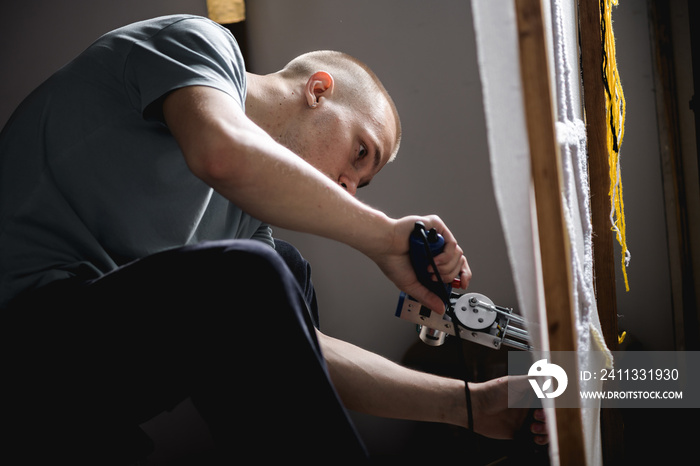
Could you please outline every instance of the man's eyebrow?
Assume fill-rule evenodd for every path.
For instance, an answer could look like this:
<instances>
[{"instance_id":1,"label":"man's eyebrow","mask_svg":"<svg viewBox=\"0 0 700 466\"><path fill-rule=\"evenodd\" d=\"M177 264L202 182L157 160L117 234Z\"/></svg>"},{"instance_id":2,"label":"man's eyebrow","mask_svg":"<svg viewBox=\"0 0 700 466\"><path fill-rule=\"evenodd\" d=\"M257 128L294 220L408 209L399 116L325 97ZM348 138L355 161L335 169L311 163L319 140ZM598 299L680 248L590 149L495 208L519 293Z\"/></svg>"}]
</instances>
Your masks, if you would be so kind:
<instances>
[{"instance_id":1,"label":"man's eyebrow","mask_svg":"<svg viewBox=\"0 0 700 466\"><path fill-rule=\"evenodd\" d=\"M382 155L381 150L378 145L375 144L374 159L374 167L375 169L379 167L382 159Z\"/></svg>"}]
</instances>

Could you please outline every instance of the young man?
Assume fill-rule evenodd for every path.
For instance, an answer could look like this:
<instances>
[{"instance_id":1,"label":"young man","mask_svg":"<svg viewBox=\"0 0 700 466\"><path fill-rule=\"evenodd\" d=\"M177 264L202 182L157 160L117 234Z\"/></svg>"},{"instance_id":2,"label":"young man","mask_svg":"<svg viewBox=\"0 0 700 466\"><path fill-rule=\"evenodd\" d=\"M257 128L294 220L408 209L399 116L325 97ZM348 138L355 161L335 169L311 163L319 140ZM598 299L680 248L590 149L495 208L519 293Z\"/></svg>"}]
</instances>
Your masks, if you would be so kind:
<instances>
[{"instance_id":1,"label":"young man","mask_svg":"<svg viewBox=\"0 0 700 466\"><path fill-rule=\"evenodd\" d=\"M200 16L170 16L137 23L106 34L24 100L0 135L0 298L6 396L16 401L3 419L15 427L5 440L9 451L22 452L28 464L44 459L117 465L139 453L132 450L137 425L190 396L208 423L223 458L232 459L240 446L263 448L271 442L281 457L365 457L365 453L337 396L379 414L466 424L463 383L399 371L407 378L382 382L415 387L414 376L421 380L422 388L408 391L418 398L430 394L441 398L416 405L388 403L383 385L372 389L355 363L371 372L386 362L315 332L306 296L275 247L270 225L311 233L346 243L371 258L397 286L439 313L443 302L419 284L408 259L408 235L418 219L444 235L447 247L435 262L442 278L467 286L472 273L450 229L436 216L394 219L354 199L354 192L368 183L397 152L402 131L395 106L377 78L362 64L339 52L317 52L301 56L279 72L260 77L247 72L234 38L224 28ZM497 382L475 387L474 420L485 418L483 398ZM253 333L231 324L231 314L261 326ZM517 419L508 424L485 434L508 437ZM252 413L241 411L241 406L256 406ZM312 427L296 428L300 418Z\"/></svg>"}]
</instances>

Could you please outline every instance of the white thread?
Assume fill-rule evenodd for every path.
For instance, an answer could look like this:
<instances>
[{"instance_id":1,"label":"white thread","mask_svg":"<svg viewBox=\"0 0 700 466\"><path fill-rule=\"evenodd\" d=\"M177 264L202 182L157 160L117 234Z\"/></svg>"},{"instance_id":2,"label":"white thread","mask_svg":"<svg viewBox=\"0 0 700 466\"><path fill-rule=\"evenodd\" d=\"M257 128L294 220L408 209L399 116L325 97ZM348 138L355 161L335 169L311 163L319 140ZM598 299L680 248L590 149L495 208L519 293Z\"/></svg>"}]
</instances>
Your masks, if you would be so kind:
<instances>
[{"instance_id":1,"label":"white thread","mask_svg":"<svg viewBox=\"0 0 700 466\"><path fill-rule=\"evenodd\" d=\"M571 87L572 83L572 72L567 55L560 0L552 0L550 4L555 58L554 62L556 82L557 104L557 137L560 148L563 178L563 203L571 245L572 277L574 284L572 288L576 314L575 318L579 337L579 349L585 351L589 346L591 313L593 308L592 267L592 228L590 220L589 188L587 171L585 123L574 116ZM577 228L574 228L576 211L581 227L581 238L577 234ZM577 245L578 240L583 244L583 256L579 257Z\"/></svg>"}]
</instances>

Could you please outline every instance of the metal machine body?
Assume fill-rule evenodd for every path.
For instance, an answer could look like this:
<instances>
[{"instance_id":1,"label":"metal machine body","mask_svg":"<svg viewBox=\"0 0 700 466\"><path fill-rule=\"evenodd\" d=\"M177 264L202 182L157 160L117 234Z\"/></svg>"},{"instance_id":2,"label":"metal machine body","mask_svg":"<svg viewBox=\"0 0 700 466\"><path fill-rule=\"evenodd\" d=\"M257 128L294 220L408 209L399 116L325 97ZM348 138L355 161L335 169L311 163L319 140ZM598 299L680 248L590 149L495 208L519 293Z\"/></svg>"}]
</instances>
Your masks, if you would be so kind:
<instances>
[{"instance_id":1,"label":"metal machine body","mask_svg":"<svg viewBox=\"0 0 700 466\"><path fill-rule=\"evenodd\" d=\"M420 338L429 345L436 346L443 344L447 335L458 336L463 339L496 349L504 345L524 350L531 350L527 331L524 327L524 320L510 309L497 306L486 296L476 293L458 294L452 291L452 286L443 282L434 261L434 257L442 253L446 240L433 228L428 231L422 222L416 222L409 238L409 256L418 281L429 290L441 298L445 304L445 313L441 315L432 311L410 296L402 292L399 299L396 315L420 326Z\"/></svg>"},{"instance_id":2,"label":"metal machine body","mask_svg":"<svg viewBox=\"0 0 700 466\"><path fill-rule=\"evenodd\" d=\"M457 335L461 338L482 345L497 349L504 345L523 350L531 350L528 333L524 326L525 320L510 309L495 305L488 297L478 293L471 293L459 294L452 292L449 301L447 311L441 315L421 305L417 300L402 292L400 296L396 311L396 316L420 326L420 339L431 346L441 346L448 335L453 336Z\"/></svg>"}]
</instances>

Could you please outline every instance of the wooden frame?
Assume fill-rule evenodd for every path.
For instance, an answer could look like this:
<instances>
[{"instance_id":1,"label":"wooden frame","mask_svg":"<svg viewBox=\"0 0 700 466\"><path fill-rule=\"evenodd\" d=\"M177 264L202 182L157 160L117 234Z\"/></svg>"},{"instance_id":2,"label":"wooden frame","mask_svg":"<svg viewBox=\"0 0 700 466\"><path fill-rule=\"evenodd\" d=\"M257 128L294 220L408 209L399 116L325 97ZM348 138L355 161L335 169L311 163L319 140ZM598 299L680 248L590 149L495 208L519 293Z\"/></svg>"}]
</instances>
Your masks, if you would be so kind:
<instances>
[{"instance_id":1,"label":"wooden frame","mask_svg":"<svg viewBox=\"0 0 700 466\"><path fill-rule=\"evenodd\" d=\"M609 195L610 182L608 149L606 139L607 124L605 106L605 92L602 72L603 53L600 0L579 0L579 17L581 44L581 67L583 81L586 128L591 201L591 218L593 233L593 241L594 283L598 312L605 341L611 351L618 350L618 336L614 247L614 237L611 231L609 216L611 201ZM601 411L601 439L604 465L624 462L624 434L622 417L619 410L608 408Z\"/></svg>"},{"instance_id":2,"label":"wooden frame","mask_svg":"<svg viewBox=\"0 0 700 466\"><path fill-rule=\"evenodd\" d=\"M549 82L548 61L541 0L516 0L522 81L531 159L540 244L548 245L541 250L547 324L551 351L576 351L575 325L572 300L569 240L563 217L561 194L561 171L558 144L556 140L551 92ZM602 329L608 348L613 351L618 349L617 309L616 302L614 260L614 239L609 226L609 173L606 136L605 94L602 76L602 46L600 0L579 0L581 54L589 161L592 227L594 232L594 256L596 301ZM585 464L586 456L581 413L580 409L555 408L560 464ZM622 423L620 414L615 410L603 410L600 415L604 464L618 462L623 458Z\"/></svg>"},{"instance_id":3,"label":"wooden frame","mask_svg":"<svg viewBox=\"0 0 700 466\"><path fill-rule=\"evenodd\" d=\"M541 0L515 0L519 44L521 76L537 215L539 240L541 247L542 271L550 351L577 351L572 292L571 252L569 238L563 213L561 170L549 78L549 68L546 38ZM561 464L572 465L587 464L581 410L576 408L562 408L563 400L554 398L559 457ZM578 401L569 399L565 405L570 406ZM569 384L577 384L577 380L571 379ZM578 389L574 387L573 393L578 394Z\"/></svg>"}]
</instances>

